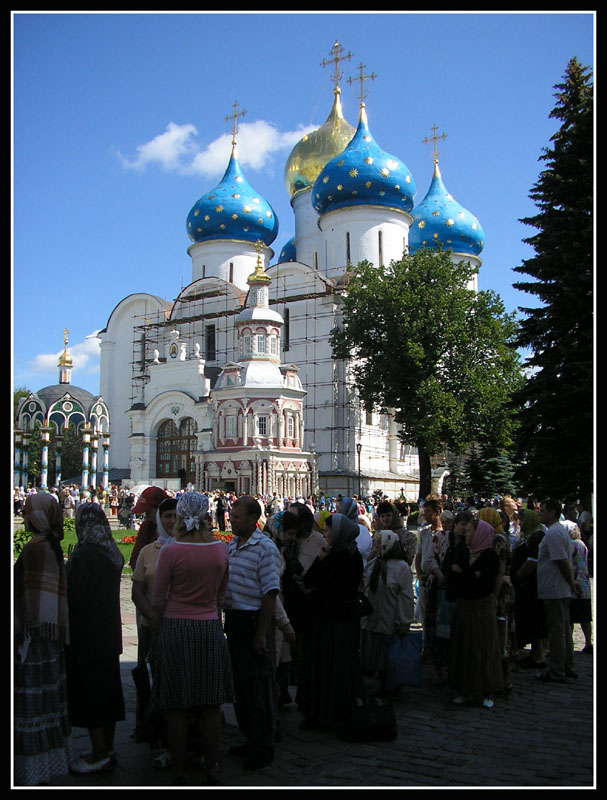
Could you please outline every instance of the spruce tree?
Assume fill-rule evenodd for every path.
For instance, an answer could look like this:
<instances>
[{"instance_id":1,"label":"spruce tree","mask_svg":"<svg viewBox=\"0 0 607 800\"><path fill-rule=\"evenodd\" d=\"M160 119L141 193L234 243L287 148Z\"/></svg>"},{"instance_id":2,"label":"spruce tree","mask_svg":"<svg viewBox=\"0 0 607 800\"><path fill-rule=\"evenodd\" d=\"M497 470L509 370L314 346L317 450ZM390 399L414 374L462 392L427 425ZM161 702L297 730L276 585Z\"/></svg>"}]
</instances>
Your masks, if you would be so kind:
<instances>
[{"instance_id":1,"label":"spruce tree","mask_svg":"<svg viewBox=\"0 0 607 800\"><path fill-rule=\"evenodd\" d=\"M519 345L530 350L526 365L529 370L528 380L517 398L519 413L518 457L522 465L518 476L525 491L542 496L554 496L566 500L591 495L593 479L593 89L590 70L573 58L567 66L563 82L555 86L557 103L550 115L562 123L539 159L546 164L530 194L539 212L520 221L538 231L524 241L533 247L535 255L514 268L516 272L530 276L531 280L515 283L514 287L537 297L541 304L536 308L520 308L526 317L521 321Z\"/></svg>"}]
</instances>

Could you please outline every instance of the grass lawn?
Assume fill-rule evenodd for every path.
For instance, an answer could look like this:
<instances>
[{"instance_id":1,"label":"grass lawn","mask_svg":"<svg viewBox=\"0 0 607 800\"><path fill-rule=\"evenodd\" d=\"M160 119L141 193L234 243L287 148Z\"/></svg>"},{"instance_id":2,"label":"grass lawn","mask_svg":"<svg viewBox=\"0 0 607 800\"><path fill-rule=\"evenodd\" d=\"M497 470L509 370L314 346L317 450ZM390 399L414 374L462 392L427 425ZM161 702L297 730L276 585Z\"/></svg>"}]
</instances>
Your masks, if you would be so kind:
<instances>
[{"instance_id":1,"label":"grass lawn","mask_svg":"<svg viewBox=\"0 0 607 800\"><path fill-rule=\"evenodd\" d=\"M132 571L129 565L129 561L137 534L137 530L125 529L119 530L112 530L112 535L126 562L122 572L130 574ZM64 537L61 543L62 549L66 557L67 557L77 542L77 537L73 525L64 525ZM20 545L24 544L30 536L26 531L21 530L15 532L14 539L14 557L16 558L20 551ZM132 541L121 541L124 539L132 539Z\"/></svg>"}]
</instances>

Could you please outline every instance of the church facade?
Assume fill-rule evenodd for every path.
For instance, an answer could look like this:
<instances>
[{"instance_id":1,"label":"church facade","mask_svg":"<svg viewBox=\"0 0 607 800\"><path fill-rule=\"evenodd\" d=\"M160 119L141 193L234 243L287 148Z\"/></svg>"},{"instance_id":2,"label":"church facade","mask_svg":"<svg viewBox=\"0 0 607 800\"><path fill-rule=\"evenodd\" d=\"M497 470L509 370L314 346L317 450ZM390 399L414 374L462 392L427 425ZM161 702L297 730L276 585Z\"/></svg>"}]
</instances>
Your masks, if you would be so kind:
<instances>
[{"instance_id":1,"label":"church facade","mask_svg":"<svg viewBox=\"0 0 607 800\"><path fill-rule=\"evenodd\" d=\"M186 219L193 278L171 304L144 292L128 296L117 305L100 335L101 343L100 392L112 413L111 467L130 469L130 483L169 486L192 484L199 490L221 489L262 494L305 495L320 491L330 495L370 494L379 488L392 497L418 498L417 451L401 442L396 424L389 414L368 413L360 402L347 362L333 359L328 336L339 322L349 268L364 259L378 265L402 258L405 251L437 244L451 249L454 259L466 258L479 265L484 236L478 220L451 197L442 182L437 159L429 191L417 207L414 177L401 159L383 151L372 135L361 92L360 116L356 129L343 116L339 85L339 44L332 51L335 68L333 105L325 123L294 146L285 166L285 184L294 214L295 235L275 260L271 246L278 234L278 221L271 205L250 186L238 160L235 113L232 154L221 182L195 202Z\"/></svg>"}]
</instances>

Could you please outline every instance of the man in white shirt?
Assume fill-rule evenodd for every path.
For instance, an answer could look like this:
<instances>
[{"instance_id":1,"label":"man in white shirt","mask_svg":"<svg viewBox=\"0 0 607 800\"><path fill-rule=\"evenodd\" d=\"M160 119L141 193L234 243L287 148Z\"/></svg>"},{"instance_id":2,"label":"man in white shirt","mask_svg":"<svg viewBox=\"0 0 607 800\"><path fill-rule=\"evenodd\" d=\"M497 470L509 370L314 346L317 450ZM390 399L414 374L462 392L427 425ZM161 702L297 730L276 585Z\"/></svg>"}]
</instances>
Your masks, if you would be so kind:
<instances>
[{"instance_id":1,"label":"man in white shirt","mask_svg":"<svg viewBox=\"0 0 607 800\"><path fill-rule=\"evenodd\" d=\"M577 678L574 668L572 631L569 616L570 599L576 594L576 586L573 575L571 539L567 530L559 521L562 511L562 505L556 500L546 500L540 505L539 520L547 529L539 548L537 568L537 577L538 597L543 603L545 609L550 651L548 669L535 675L538 680L564 682L567 677Z\"/></svg>"}]
</instances>

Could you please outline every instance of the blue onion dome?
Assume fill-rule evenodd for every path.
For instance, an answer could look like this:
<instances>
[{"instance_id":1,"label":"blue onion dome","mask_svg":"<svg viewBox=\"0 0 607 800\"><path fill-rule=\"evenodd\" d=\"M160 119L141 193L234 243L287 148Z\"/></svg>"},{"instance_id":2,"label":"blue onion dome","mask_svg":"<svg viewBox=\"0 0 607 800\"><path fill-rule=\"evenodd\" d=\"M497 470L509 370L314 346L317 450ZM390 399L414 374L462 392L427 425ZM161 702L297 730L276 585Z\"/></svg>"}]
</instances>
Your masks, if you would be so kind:
<instances>
[{"instance_id":1,"label":"blue onion dome","mask_svg":"<svg viewBox=\"0 0 607 800\"><path fill-rule=\"evenodd\" d=\"M376 205L393 208L408 212L413 208L416 189L414 180L407 166L399 159L380 149L370 132L364 106L362 104L359 123L356 133L344 151L327 163L314 183L312 195L312 203L319 215L335 209L363 205Z\"/></svg>"},{"instance_id":2,"label":"blue onion dome","mask_svg":"<svg viewBox=\"0 0 607 800\"><path fill-rule=\"evenodd\" d=\"M255 242L259 240L269 246L278 235L278 220L272 207L256 193L245 178L234 145L226 172L217 187L201 197L190 211L187 220L187 232L193 242L224 239L234 239Z\"/></svg>"},{"instance_id":3,"label":"blue onion dome","mask_svg":"<svg viewBox=\"0 0 607 800\"><path fill-rule=\"evenodd\" d=\"M296 254L296 241L294 236L286 242L281 251L279 257L279 263L293 261L297 261Z\"/></svg>"},{"instance_id":4,"label":"blue onion dome","mask_svg":"<svg viewBox=\"0 0 607 800\"><path fill-rule=\"evenodd\" d=\"M323 167L330 159L342 152L355 133L355 128L344 118L341 102L339 86L334 91L334 102L330 113L324 124L316 130L304 135L302 139L295 145L286 162L284 174L284 184L290 197L303 190L311 188Z\"/></svg>"},{"instance_id":5,"label":"blue onion dome","mask_svg":"<svg viewBox=\"0 0 607 800\"><path fill-rule=\"evenodd\" d=\"M437 160L435 160L434 173L430 187L425 197L413 210L412 215L414 221L409 232L409 251L413 253L420 247L450 249L455 253L478 256L484 247L484 232L478 219L458 203L448 192L443 182Z\"/></svg>"}]
</instances>

